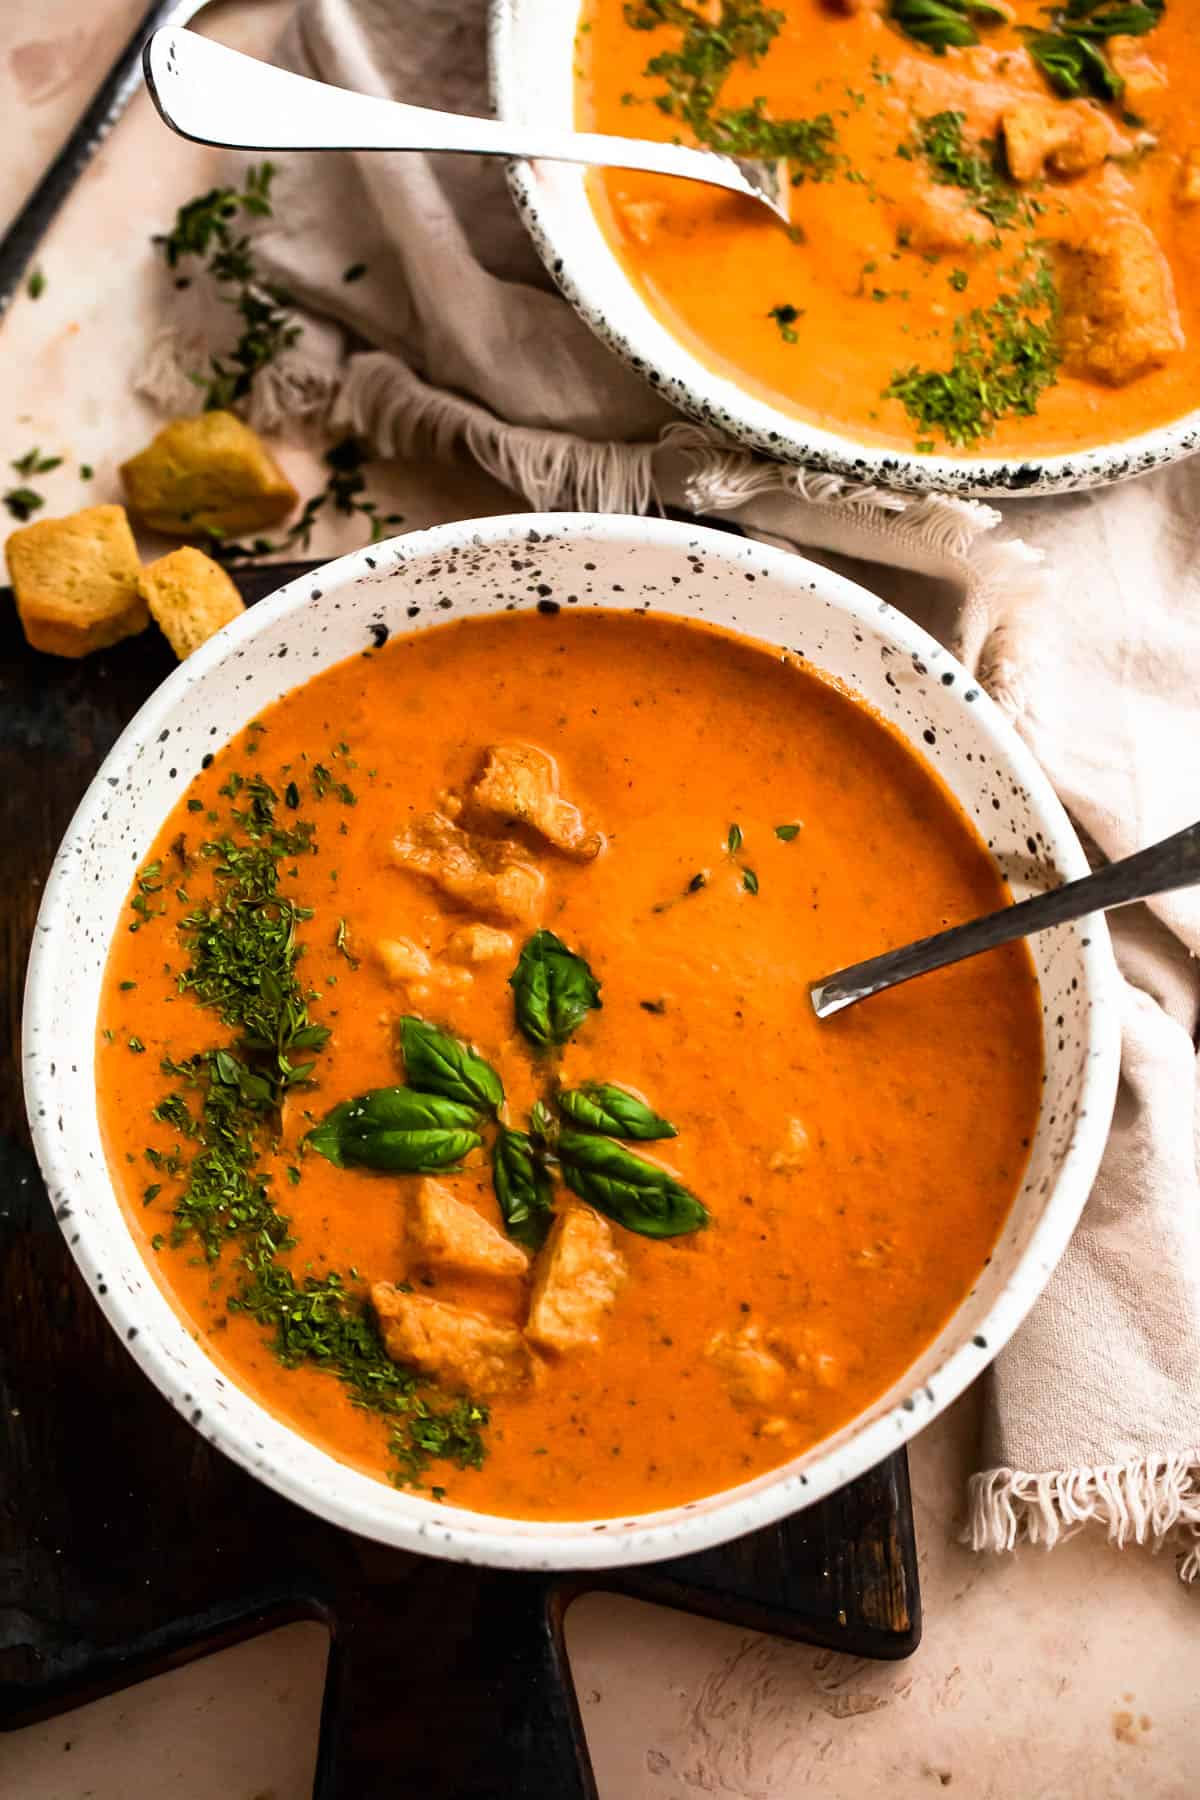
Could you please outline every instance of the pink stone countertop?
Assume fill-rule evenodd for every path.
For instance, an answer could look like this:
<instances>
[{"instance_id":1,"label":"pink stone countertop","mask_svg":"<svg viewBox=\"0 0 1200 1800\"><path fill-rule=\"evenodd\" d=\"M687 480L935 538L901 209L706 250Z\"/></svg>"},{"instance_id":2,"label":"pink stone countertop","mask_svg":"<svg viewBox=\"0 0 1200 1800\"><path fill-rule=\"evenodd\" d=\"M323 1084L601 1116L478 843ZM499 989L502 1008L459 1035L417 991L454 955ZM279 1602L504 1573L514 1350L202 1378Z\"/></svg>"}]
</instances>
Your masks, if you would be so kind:
<instances>
[{"instance_id":1,"label":"pink stone countertop","mask_svg":"<svg viewBox=\"0 0 1200 1800\"><path fill-rule=\"evenodd\" d=\"M602 1800L793 1800L917 1799L949 1789L969 1800L1180 1800L1195 1794L1200 1735L1200 1613L1168 1563L1082 1537L1057 1550L981 1561L956 1543L960 1497L976 1434L977 1401L970 1393L911 1447L925 1614L925 1641L908 1663L878 1666L600 1595L580 1600L568 1614L567 1636ZM212 183L212 153L165 136L140 95L65 208L38 260L47 284L38 302L21 295L0 330L0 458L37 445L66 459L39 483L52 514L116 496L115 465L148 437L155 420L130 390L159 279L146 242L182 201ZM326 1641L316 1624L290 1627L0 1741L0 1795L28 1800L304 1800L310 1794ZM98 75L144 10L143 0L1 0L0 115L4 122L0 223L10 217L88 99ZM480 472L397 465L372 470L372 490L411 526L511 509L514 500ZM283 0L223 0L206 11L204 28L239 48L267 48L287 10ZM319 485L312 453L289 448L282 457L303 493ZM361 535L355 522L316 536L311 555L349 548ZM90 483L77 477L80 462L95 467Z\"/></svg>"}]
</instances>

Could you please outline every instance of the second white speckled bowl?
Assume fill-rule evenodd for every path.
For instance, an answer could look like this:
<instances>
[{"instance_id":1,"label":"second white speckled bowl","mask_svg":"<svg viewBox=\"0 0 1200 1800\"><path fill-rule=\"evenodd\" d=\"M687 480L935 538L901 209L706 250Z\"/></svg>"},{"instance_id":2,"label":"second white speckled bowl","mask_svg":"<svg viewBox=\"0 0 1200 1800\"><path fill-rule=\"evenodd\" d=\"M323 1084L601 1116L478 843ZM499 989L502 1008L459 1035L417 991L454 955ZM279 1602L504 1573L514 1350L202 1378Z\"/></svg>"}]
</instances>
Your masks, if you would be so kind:
<instances>
[{"instance_id":1,"label":"second white speckled bowl","mask_svg":"<svg viewBox=\"0 0 1200 1800\"><path fill-rule=\"evenodd\" d=\"M511 182L514 198L539 252L561 290L594 332L674 407L775 460L827 470L849 478L905 490L998 496L1038 496L1106 485L1178 460L1200 448L1200 408L1145 433L1072 453L1013 457L948 455L857 443L850 434L824 428L758 398L700 359L658 318L627 276L598 222L587 195L583 169L565 163L514 163ZM576 0L489 0L492 96L498 116L514 122L573 128L574 121L573 46L580 8Z\"/></svg>"}]
</instances>

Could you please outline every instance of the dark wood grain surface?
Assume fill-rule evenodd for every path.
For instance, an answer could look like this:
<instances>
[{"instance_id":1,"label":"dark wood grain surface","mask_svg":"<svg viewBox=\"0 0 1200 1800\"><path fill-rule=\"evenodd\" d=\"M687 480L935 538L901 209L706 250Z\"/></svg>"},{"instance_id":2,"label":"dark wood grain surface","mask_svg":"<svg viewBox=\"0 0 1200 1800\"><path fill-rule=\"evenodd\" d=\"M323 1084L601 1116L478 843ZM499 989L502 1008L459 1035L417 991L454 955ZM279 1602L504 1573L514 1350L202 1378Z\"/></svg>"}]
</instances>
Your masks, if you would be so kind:
<instances>
[{"instance_id":1,"label":"dark wood grain surface","mask_svg":"<svg viewBox=\"0 0 1200 1800\"><path fill-rule=\"evenodd\" d=\"M876 1658L906 1657L920 1641L920 1606L906 1460L902 1454L793 1519L721 1549L635 1572L552 1578L466 1568L382 1548L316 1520L248 1477L187 1426L126 1356L80 1280L44 1195L25 1124L19 1077L19 1020L25 963L40 891L58 842L98 763L148 693L174 665L155 632L78 664L36 655L23 644L9 598L0 589L0 966L7 1051L0 1074L0 1727L18 1727L297 1616L325 1619L333 1636L315 1791L320 1800L421 1796L423 1800L583 1800L595 1792L563 1649L562 1620L569 1601L585 1589L608 1588L799 1640ZM296 570L273 568L242 577L248 599L272 590Z\"/></svg>"}]
</instances>

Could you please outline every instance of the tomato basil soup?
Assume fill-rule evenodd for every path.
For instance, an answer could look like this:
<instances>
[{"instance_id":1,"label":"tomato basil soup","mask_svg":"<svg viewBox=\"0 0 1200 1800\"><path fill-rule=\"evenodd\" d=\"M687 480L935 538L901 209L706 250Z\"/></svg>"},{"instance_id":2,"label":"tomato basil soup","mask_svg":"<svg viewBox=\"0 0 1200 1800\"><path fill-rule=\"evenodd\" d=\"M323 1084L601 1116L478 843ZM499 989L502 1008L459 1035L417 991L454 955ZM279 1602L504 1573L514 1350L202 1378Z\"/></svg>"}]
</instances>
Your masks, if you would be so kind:
<instances>
[{"instance_id":1,"label":"tomato basil soup","mask_svg":"<svg viewBox=\"0 0 1200 1800\"><path fill-rule=\"evenodd\" d=\"M113 946L99 1020L98 1093L110 1167L136 1238L188 1327L222 1368L280 1418L348 1464L491 1513L558 1519L634 1514L716 1492L788 1460L858 1414L914 1361L977 1279L1018 1189L1038 1108L1042 1043L1035 979L1024 945L994 951L818 1025L805 984L831 968L1004 903L1007 894L983 845L949 793L887 724L796 657L695 622L601 611L494 615L417 632L325 671L268 709L199 771L141 868Z\"/></svg>"},{"instance_id":2,"label":"tomato basil soup","mask_svg":"<svg viewBox=\"0 0 1200 1800\"><path fill-rule=\"evenodd\" d=\"M1200 402L1200 56L1190 0L1122 6L1107 0L1013 0L998 7L902 0L586 0L576 50L577 112L581 126L790 160L791 234L756 203L696 184L614 170L591 177L594 204L622 262L655 311L692 352L758 398L864 442L965 454L1052 453L1111 442L1178 417Z\"/></svg>"}]
</instances>

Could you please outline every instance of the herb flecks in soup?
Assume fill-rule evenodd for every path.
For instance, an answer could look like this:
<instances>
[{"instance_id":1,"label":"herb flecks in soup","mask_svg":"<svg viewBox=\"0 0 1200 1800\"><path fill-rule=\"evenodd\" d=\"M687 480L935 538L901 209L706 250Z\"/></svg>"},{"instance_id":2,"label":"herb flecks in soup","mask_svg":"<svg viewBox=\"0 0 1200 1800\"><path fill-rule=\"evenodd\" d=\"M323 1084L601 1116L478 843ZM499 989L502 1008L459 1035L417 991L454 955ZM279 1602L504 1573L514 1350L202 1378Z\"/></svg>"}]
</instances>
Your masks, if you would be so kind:
<instances>
[{"instance_id":1,"label":"herb flecks in soup","mask_svg":"<svg viewBox=\"0 0 1200 1800\"><path fill-rule=\"evenodd\" d=\"M753 0L586 0L577 48L578 118L586 128L691 142L745 156L787 158L792 184L790 233L754 203L696 184L616 170L590 177L593 201L621 260L650 303L686 346L757 397L866 441L961 453L1054 452L1107 441L1168 421L1200 403L1200 252L1193 218L1200 196L1200 71L1185 0L1124 6L1079 0L1055 8L1027 0L1000 7L963 0L782 0L772 7Z\"/></svg>"},{"instance_id":2,"label":"herb flecks in soup","mask_svg":"<svg viewBox=\"0 0 1200 1800\"><path fill-rule=\"evenodd\" d=\"M819 1025L805 998L814 975L1003 903L1004 889L984 848L941 784L884 723L796 659L705 626L633 614L500 615L426 630L328 670L272 707L196 776L143 865L113 950L99 1025L99 1095L110 1164L133 1229L174 1303L217 1363L278 1416L349 1464L486 1511L532 1517L622 1516L714 1493L784 1462L853 1418L911 1365L979 1276L1018 1187L1038 1106L1041 1037L1032 965L1019 945L943 972Z\"/></svg>"}]
</instances>

